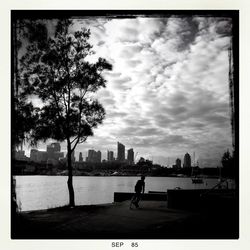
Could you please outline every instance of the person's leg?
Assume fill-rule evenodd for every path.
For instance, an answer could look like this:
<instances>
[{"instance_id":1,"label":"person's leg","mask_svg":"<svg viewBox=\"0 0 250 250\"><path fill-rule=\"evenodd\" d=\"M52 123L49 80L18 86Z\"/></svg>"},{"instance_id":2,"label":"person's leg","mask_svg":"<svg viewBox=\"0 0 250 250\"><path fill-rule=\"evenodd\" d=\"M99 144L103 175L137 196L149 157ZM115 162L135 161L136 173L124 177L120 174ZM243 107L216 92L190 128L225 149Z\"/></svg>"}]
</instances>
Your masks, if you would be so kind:
<instances>
[{"instance_id":1,"label":"person's leg","mask_svg":"<svg viewBox=\"0 0 250 250\"><path fill-rule=\"evenodd\" d=\"M140 196L140 192L137 192L136 195L136 199L134 203L137 208L139 207Z\"/></svg>"},{"instance_id":2,"label":"person's leg","mask_svg":"<svg viewBox=\"0 0 250 250\"><path fill-rule=\"evenodd\" d=\"M135 204L136 198L136 193L132 196L130 204L130 208L132 208L132 204Z\"/></svg>"},{"instance_id":3,"label":"person's leg","mask_svg":"<svg viewBox=\"0 0 250 250\"><path fill-rule=\"evenodd\" d=\"M136 204L137 206L135 207L139 207L139 202L141 199L141 193L138 192L136 195Z\"/></svg>"}]
</instances>

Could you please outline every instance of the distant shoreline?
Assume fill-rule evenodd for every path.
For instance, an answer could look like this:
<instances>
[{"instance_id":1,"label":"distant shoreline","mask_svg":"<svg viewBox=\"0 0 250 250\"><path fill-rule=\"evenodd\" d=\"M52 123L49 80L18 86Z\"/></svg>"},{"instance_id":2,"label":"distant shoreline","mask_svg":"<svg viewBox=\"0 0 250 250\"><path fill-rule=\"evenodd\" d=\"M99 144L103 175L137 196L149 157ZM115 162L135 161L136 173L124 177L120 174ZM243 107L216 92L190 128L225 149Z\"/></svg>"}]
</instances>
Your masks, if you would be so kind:
<instances>
[{"instance_id":1,"label":"distant shoreline","mask_svg":"<svg viewBox=\"0 0 250 250\"><path fill-rule=\"evenodd\" d=\"M73 177L139 177L143 174L138 174L140 175L73 175ZM65 174L64 175L58 174L14 174L11 176L67 176L65 177L69 176ZM159 175L146 175L148 174L144 175L147 177L165 177L182 178L193 178L190 176L179 176L171 175L167 176ZM218 176L203 176L203 178L208 179L217 179L220 177Z\"/></svg>"}]
</instances>

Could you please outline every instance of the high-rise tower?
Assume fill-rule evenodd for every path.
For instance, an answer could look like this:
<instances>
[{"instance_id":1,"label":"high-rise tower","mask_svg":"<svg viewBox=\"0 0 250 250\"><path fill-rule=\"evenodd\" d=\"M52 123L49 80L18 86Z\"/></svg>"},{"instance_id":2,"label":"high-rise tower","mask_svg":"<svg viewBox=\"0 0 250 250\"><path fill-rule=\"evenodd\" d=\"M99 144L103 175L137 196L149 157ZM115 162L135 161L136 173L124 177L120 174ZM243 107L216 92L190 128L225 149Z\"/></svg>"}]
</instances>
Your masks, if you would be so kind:
<instances>
[{"instance_id":1,"label":"high-rise tower","mask_svg":"<svg viewBox=\"0 0 250 250\"><path fill-rule=\"evenodd\" d=\"M181 161L178 157L176 160L176 166L178 169L181 168Z\"/></svg>"},{"instance_id":2,"label":"high-rise tower","mask_svg":"<svg viewBox=\"0 0 250 250\"><path fill-rule=\"evenodd\" d=\"M81 151L79 154L79 162L83 162L83 158L82 153Z\"/></svg>"},{"instance_id":3,"label":"high-rise tower","mask_svg":"<svg viewBox=\"0 0 250 250\"><path fill-rule=\"evenodd\" d=\"M184 157L184 162L183 166L184 168L189 167L191 167L191 158L189 154L187 152Z\"/></svg>"},{"instance_id":4,"label":"high-rise tower","mask_svg":"<svg viewBox=\"0 0 250 250\"><path fill-rule=\"evenodd\" d=\"M92 149L90 150L88 150L88 155L86 159L87 162L96 162L94 163L98 162L101 162L101 151L96 151Z\"/></svg>"},{"instance_id":5,"label":"high-rise tower","mask_svg":"<svg viewBox=\"0 0 250 250\"><path fill-rule=\"evenodd\" d=\"M128 150L127 153L127 160L129 164L134 164L134 153L133 148L132 148Z\"/></svg>"},{"instance_id":6,"label":"high-rise tower","mask_svg":"<svg viewBox=\"0 0 250 250\"><path fill-rule=\"evenodd\" d=\"M107 160L110 161L114 161L114 152L112 151L107 151Z\"/></svg>"},{"instance_id":7,"label":"high-rise tower","mask_svg":"<svg viewBox=\"0 0 250 250\"><path fill-rule=\"evenodd\" d=\"M122 143L118 142L117 145L117 160L121 162L124 162L125 160L125 147Z\"/></svg>"}]
</instances>

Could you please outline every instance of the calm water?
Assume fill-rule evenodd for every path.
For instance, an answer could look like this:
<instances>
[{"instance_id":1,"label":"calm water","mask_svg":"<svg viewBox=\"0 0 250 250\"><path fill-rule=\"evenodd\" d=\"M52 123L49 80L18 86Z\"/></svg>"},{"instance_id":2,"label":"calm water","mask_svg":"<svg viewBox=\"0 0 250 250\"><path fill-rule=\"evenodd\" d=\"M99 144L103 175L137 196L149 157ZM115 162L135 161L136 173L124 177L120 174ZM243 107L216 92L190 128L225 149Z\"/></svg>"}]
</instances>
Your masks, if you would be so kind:
<instances>
[{"instance_id":1,"label":"calm water","mask_svg":"<svg viewBox=\"0 0 250 250\"><path fill-rule=\"evenodd\" d=\"M20 211L26 211L44 209L62 206L68 204L67 176L16 176L16 189L17 201ZM75 193L75 201L76 205L82 205L99 204L112 203L113 201L114 192L134 192L134 186L139 177L92 177L79 176L73 177L73 181ZM178 187L185 189L195 189L210 188L218 183L218 179L205 179L203 184L193 184L190 178L158 177L147 177L146 180L145 192L152 191L164 191ZM229 188L233 188L233 183L229 181Z\"/></svg>"}]
</instances>

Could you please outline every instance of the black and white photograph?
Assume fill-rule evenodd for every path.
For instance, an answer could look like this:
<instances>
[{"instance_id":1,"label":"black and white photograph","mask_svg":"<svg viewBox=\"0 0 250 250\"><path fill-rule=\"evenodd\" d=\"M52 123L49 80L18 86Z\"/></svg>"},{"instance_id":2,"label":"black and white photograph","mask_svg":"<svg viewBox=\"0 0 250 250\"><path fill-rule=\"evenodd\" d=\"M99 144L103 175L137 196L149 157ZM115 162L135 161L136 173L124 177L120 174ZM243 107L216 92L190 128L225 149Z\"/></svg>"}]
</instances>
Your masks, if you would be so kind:
<instances>
[{"instance_id":1,"label":"black and white photograph","mask_svg":"<svg viewBox=\"0 0 250 250\"><path fill-rule=\"evenodd\" d=\"M11 178L10 182L11 218L11 239L56 239L75 239L80 240L97 239L142 239L170 240L175 239L239 239L239 30L239 10L39 10L11 10L11 17Z\"/></svg>"}]
</instances>

